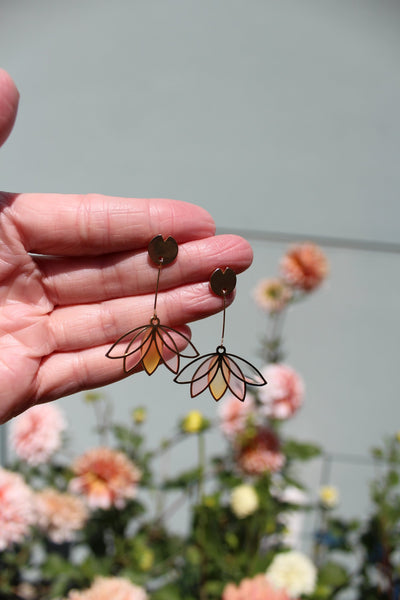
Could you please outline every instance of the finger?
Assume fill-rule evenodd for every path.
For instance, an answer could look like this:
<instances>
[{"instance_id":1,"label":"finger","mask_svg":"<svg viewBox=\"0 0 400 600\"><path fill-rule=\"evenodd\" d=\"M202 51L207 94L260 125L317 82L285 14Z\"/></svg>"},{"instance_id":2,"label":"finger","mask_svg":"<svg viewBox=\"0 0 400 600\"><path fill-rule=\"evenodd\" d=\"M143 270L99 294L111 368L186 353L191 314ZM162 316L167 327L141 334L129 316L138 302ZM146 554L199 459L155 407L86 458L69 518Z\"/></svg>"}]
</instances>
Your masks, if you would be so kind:
<instances>
[{"instance_id":1,"label":"finger","mask_svg":"<svg viewBox=\"0 0 400 600\"><path fill-rule=\"evenodd\" d=\"M16 118L19 99L19 93L13 81L7 72L0 68L0 146L4 144L12 129Z\"/></svg>"},{"instance_id":2,"label":"finger","mask_svg":"<svg viewBox=\"0 0 400 600\"><path fill-rule=\"evenodd\" d=\"M48 330L52 351L66 351L79 350L108 343L110 345L126 332L149 323L153 313L154 293L137 297L130 297L111 300L96 304L87 304L59 308L53 311L49 318ZM174 327L207 317L222 310L223 303L220 297L214 295L210 290L208 283L197 283L158 294L157 314L162 324ZM233 294L227 298L227 305L233 301Z\"/></svg>"},{"instance_id":3,"label":"finger","mask_svg":"<svg viewBox=\"0 0 400 600\"><path fill-rule=\"evenodd\" d=\"M98 302L114 298L154 292L157 275L157 268L150 266L147 251L136 253L120 253L97 257L59 259L42 257L34 258L42 272L42 280L48 297L53 304L60 305ZM238 274L249 267L252 261L252 248L245 239L233 235L222 235L191 242L180 245L178 257L175 262L162 270L159 289L164 290L181 285L203 281L207 281L215 268L229 266Z\"/></svg>"},{"instance_id":4,"label":"finger","mask_svg":"<svg viewBox=\"0 0 400 600\"><path fill-rule=\"evenodd\" d=\"M210 215L201 207L175 200L122 198L97 195L20 194L9 195L10 215L20 233L25 249L32 252L57 255L94 255L145 248L154 235L173 236L179 243L214 235L215 225Z\"/></svg>"},{"instance_id":5,"label":"finger","mask_svg":"<svg viewBox=\"0 0 400 600\"><path fill-rule=\"evenodd\" d=\"M32 397L33 403L42 403L84 390L104 386L126 377L122 367L122 361L106 359L105 354L109 348L108 346L100 346L77 352L68 352L56 353L43 360L36 381ZM177 336L175 340L179 352L183 351L185 346L181 337ZM178 330L190 339L190 328L182 327ZM139 366L132 373L140 372L143 368ZM167 351L165 359L169 358Z\"/></svg>"}]
</instances>

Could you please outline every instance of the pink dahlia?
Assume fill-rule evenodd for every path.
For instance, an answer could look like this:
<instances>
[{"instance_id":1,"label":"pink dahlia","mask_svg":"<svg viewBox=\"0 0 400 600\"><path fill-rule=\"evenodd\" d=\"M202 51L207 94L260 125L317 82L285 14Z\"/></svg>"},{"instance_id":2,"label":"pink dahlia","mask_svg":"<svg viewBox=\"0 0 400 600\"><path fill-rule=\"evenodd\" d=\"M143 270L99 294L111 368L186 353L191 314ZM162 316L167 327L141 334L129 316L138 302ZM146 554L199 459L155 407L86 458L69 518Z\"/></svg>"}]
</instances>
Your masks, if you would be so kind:
<instances>
[{"instance_id":1,"label":"pink dahlia","mask_svg":"<svg viewBox=\"0 0 400 600\"><path fill-rule=\"evenodd\" d=\"M141 477L141 472L133 462L123 453L107 447L98 447L90 450L76 459L71 468L76 476L70 482L70 491L85 496L90 508L97 508L108 509L112 506L123 509L127 499L135 498L137 491L137 485Z\"/></svg>"},{"instance_id":2,"label":"pink dahlia","mask_svg":"<svg viewBox=\"0 0 400 600\"><path fill-rule=\"evenodd\" d=\"M259 427L254 436L245 439L240 443L237 453L237 463L244 473L251 475L261 475L267 472L275 472L281 469L285 462L285 458L280 449L280 443L278 437L271 429L263 427Z\"/></svg>"},{"instance_id":3,"label":"pink dahlia","mask_svg":"<svg viewBox=\"0 0 400 600\"><path fill-rule=\"evenodd\" d=\"M328 274L329 269L327 260L324 254L319 247L314 244L308 242L296 246L289 250L284 256L281 261L281 272L284 279L288 284L305 292L310 292L314 290L321 284Z\"/></svg>"},{"instance_id":4,"label":"pink dahlia","mask_svg":"<svg viewBox=\"0 0 400 600\"><path fill-rule=\"evenodd\" d=\"M37 493L35 497L38 520L38 526L48 535L49 539L55 543L60 543L72 541L76 533L84 527L88 517L88 511L85 505L81 499L68 493L62 493L50 488Z\"/></svg>"},{"instance_id":5,"label":"pink dahlia","mask_svg":"<svg viewBox=\"0 0 400 600\"><path fill-rule=\"evenodd\" d=\"M115 577L98 577L89 589L80 592L76 591L71 591L68 596L67 600L147 600L148 596L143 588L133 584L127 579Z\"/></svg>"},{"instance_id":6,"label":"pink dahlia","mask_svg":"<svg viewBox=\"0 0 400 600\"><path fill-rule=\"evenodd\" d=\"M283 590L279 590L271 585L263 574L259 574L252 578L244 578L238 586L231 583L226 586L223 591L222 600L290 600L288 594Z\"/></svg>"},{"instance_id":7,"label":"pink dahlia","mask_svg":"<svg viewBox=\"0 0 400 600\"><path fill-rule=\"evenodd\" d=\"M295 370L288 366L283 364L272 364L263 369L262 373L268 382L268 385L260 388L259 397L265 408L266 415L274 419L286 419L291 416L299 409L303 402L304 392L304 386L302 378L297 374Z\"/></svg>"},{"instance_id":8,"label":"pink dahlia","mask_svg":"<svg viewBox=\"0 0 400 600\"><path fill-rule=\"evenodd\" d=\"M36 405L20 415L13 421L11 430L10 439L11 444L17 456L31 465L37 465L46 462L55 451L59 449L62 439L61 435L66 427L66 423L62 413L54 404L43 404L41 405Z\"/></svg>"},{"instance_id":9,"label":"pink dahlia","mask_svg":"<svg viewBox=\"0 0 400 600\"><path fill-rule=\"evenodd\" d=\"M252 396L248 395L243 402L239 401L235 396L228 396L218 408L218 411L220 419L220 430L227 436L232 436L236 435L244 430L248 419L254 410L254 400Z\"/></svg>"},{"instance_id":10,"label":"pink dahlia","mask_svg":"<svg viewBox=\"0 0 400 600\"><path fill-rule=\"evenodd\" d=\"M0 551L4 550L13 543L20 543L28 535L30 527L35 521L35 514L33 508L33 493L20 475L1 468L0 469Z\"/></svg>"},{"instance_id":11,"label":"pink dahlia","mask_svg":"<svg viewBox=\"0 0 400 600\"><path fill-rule=\"evenodd\" d=\"M253 297L257 305L263 310L270 313L276 313L281 311L286 307L292 296L292 291L284 281L277 278L271 279L264 279L259 282L253 292Z\"/></svg>"}]
</instances>

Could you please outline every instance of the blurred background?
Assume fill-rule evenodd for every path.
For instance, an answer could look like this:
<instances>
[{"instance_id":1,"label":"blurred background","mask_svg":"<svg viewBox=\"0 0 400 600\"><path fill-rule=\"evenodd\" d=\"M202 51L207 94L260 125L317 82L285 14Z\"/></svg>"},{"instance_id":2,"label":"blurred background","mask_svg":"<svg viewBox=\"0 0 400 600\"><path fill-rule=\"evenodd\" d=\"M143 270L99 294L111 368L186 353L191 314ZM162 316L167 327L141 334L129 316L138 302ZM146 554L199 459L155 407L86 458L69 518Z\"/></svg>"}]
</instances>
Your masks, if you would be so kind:
<instances>
[{"instance_id":1,"label":"blurred background","mask_svg":"<svg viewBox=\"0 0 400 600\"><path fill-rule=\"evenodd\" d=\"M356 516L368 510L366 490L373 466L363 460L371 446L400 428L398 381L398 312L400 301L399 253L400 57L400 3L396 0L338 0L334 2L253 0L142 0L93 0L67 2L0 0L0 61L16 81L21 94L19 116L12 136L0 152L1 186L3 190L74 193L96 192L110 195L177 198L203 206L214 216L219 231L241 233L251 241L255 255L253 267L239 278L237 297L227 317L227 347L261 366L258 352L266 318L255 306L250 293L260 279L277 274L277 264L289 242L308 238L321 244L331 264L331 274L324 288L290 313L286 327L287 362L306 380L306 397L303 409L285 428L299 439L319 442L333 456L328 480L340 489L342 514ZM160 369L152 379L143 373L107 388L116 419L129 419L134 406L146 405L149 415L147 428L150 443L154 445L174 428L178 419L194 408L215 419L217 404L206 394L191 400L186 386L172 385L170 374ZM82 451L95 440L93 410L78 394L58 401L67 415L76 451ZM221 321L219 315L192 327L198 349L209 352L219 335ZM305 475L314 491L319 486L323 464L316 460ZM192 462L191 447L179 447L170 463L179 466ZM219 449L222 437L210 435L207 453ZM1 429L4 455L6 435Z\"/></svg>"}]
</instances>

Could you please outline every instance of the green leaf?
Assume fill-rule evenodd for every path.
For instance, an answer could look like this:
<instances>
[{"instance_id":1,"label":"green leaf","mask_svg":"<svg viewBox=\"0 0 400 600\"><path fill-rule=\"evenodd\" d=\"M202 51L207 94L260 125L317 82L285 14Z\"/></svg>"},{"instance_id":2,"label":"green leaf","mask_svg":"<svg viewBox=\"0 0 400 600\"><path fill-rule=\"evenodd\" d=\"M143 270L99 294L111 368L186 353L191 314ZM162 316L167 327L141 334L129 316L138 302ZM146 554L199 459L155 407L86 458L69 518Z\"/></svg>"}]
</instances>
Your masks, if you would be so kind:
<instances>
[{"instance_id":1,"label":"green leaf","mask_svg":"<svg viewBox=\"0 0 400 600\"><path fill-rule=\"evenodd\" d=\"M197 483L202 473L202 469L196 467L196 468L186 471L182 473L178 476L176 478L172 478L165 480L162 486L163 489L173 489L177 488L180 489L184 489Z\"/></svg>"},{"instance_id":2,"label":"green leaf","mask_svg":"<svg viewBox=\"0 0 400 600\"><path fill-rule=\"evenodd\" d=\"M285 455L288 459L301 460L303 461L311 459L321 455L321 450L320 446L310 443L299 442L293 439L289 439L284 442L282 450Z\"/></svg>"},{"instance_id":3,"label":"green leaf","mask_svg":"<svg viewBox=\"0 0 400 600\"><path fill-rule=\"evenodd\" d=\"M325 586L329 586L332 588L337 589L342 587L346 585L349 581L349 574L343 566L335 562L331 561L326 563L320 568L319 575L319 584Z\"/></svg>"}]
</instances>

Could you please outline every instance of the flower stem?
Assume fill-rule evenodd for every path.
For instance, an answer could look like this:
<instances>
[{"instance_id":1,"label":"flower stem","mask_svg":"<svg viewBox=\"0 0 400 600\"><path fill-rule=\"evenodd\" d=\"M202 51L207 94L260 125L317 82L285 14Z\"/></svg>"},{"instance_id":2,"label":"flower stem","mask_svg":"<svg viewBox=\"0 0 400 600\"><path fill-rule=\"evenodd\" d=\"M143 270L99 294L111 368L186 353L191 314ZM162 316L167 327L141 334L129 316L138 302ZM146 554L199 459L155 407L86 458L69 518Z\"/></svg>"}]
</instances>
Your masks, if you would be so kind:
<instances>
[{"instance_id":1,"label":"flower stem","mask_svg":"<svg viewBox=\"0 0 400 600\"><path fill-rule=\"evenodd\" d=\"M204 432L200 431L198 434L198 465L199 469L198 490L198 503L201 502L204 495L204 476L206 464L205 441Z\"/></svg>"}]
</instances>

